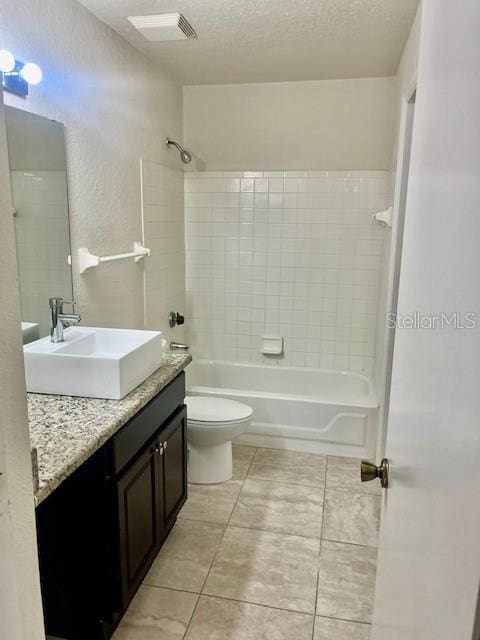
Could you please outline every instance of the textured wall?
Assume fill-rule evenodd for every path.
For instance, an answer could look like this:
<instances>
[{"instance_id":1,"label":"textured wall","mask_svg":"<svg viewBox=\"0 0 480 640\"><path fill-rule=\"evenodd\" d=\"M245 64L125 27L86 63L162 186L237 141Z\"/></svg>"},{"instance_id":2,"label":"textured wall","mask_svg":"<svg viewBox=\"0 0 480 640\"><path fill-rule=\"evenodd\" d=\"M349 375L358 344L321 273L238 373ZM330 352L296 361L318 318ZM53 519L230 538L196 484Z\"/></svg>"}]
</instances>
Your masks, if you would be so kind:
<instances>
[{"instance_id":1,"label":"textured wall","mask_svg":"<svg viewBox=\"0 0 480 640\"><path fill-rule=\"evenodd\" d=\"M75 249L83 245L99 255L130 250L141 237L140 157L179 167L178 154L166 149L163 140L167 135L182 138L182 90L150 62L80 5L72 0L2 0L0 7L0 40L22 60L36 60L43 68L44 80L25 101L7 96L10 104L65 123L74 267L74 288L79 310L86 324L142 328L144 319L143 266L132 261L106 265L81 277L75 267Z\"/></svg>"},{"instance_id":2,"label":"textured wall","mask_svg":"<svg viewBox=\"0 0 480 640\"><path fill-rule=\"evenodd\" d=\"M329 368L372 372L374 363L376 319L383 236L383 230L371 222L372 213L385 207L390 198L390 174L385 172L203 172L186 174L187 286L189 338L196 356L232 361ZM264 334L280 336L285 339L285 354L281 359L261 355L261 339Z\"/></svg>"},{"instance_id":3,"label":"textured wall","mask_svg":"<svg viewBox=\"0 0 480 640\"><path fill-rule=\"evenodd\" d=\"M4 448L6 474L0 476L0 515L7 500L9 510L0 517L0 583L0 636L11 639L39 640L44 637L39 585L30 450L20 326L20 305L18 287L14 229L10 196L9 173L6 148L3 102L0 94L0 340L0 451L0 457ZM8 530L7 519L9 517L14 533L12 549L5 535ZM19 635L14 616L18 612L23 635ZM14 577L8 574L7 559L13 568ZM6 608L8 615L1 615ZM10 558L3 557L8 553Z\"/></svg>"},{"instance_id":4,"label":"textured wall","mask_svg":"<svg viewBox=\"0 0 480 640\"><path fill-rule=\"evenodd\" d=\"M242 170L246 167L252 170L314 169L323 170L391 170L392 160L393 107L396 87L394 78L371 78L367 79L232 85L184 86L184 118L185 142L196 157L196 168L193 164L186 170Z\"/></svg>"}]
</instances>

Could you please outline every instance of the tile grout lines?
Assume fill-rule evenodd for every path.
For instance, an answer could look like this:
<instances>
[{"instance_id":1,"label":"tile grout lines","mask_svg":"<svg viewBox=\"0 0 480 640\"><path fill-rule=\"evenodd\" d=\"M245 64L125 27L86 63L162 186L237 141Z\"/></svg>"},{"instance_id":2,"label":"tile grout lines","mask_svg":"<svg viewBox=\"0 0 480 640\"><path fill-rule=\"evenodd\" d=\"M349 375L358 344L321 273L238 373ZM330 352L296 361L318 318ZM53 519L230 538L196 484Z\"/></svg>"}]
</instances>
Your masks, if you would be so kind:
<instances>
[{"instance_id":1,"label":"tile grout lines","mask_svg":"<svg viewBox=\"0 0 480 640\"><path fill-rule=\"evenodd\" d=\"M326 456L325 483L323 508L322 515L322 526L320 544L317 581L317 588L315 606L314 624L312 640L314 640L315 632L315 628L317 617L317 610L319 590L320 572L319 573L320 565L320 559L323 542L333 542L338 544L342 544L366 548L376 548L369 545L363 545L356 543L349 543L340 541L332 540L328 538L324 538L325 513L325 509L327 486L328 469L330 456ZM319 617L365 625L371 627L371 623L362 622L353 620L348 620L344 618L336 618L332 616L325 616L323 615Z\"/></svg>"},{"instance_id":2,"label":"tile grout lines","mask_svg":"<svg viewBox=\"0 0 480 640\"><path fill-rule=\"evenodd\" d=\"M314 640L315 632L315 628L317 613L318 596L319 582L319 561L321 553L322 545L323 533L325 514L326 488L327 477L328 467L328 456L326 456L325 461L325 471L323 493L322 516L322 520L320 530L320 538L319 549L317 559L317 577L315 595L314 611L312 633L312 640Z\"/></svg>"},{"instance_id":3,"label":"tile grout lines","mask_svg":"<svg viewBox=\"0 0 480 640\"><path fill-rule=\"evenodd\" d=\"M297 611L269 605L216 595L205 594L204 589L218 555L227 530L231 522L233 514L238 504L247 479L257 480L274 483L279 481L252 477L248 476L259 453L259 447L252 447L254 451L243 477L239 478L241 485L227 520L225 523L214 523L222 525L222 534L216 547L215 552L199 592L185 590L166 587L157 587L191 594L196 596L196 602L182 638L185 639L191 627L192 621L197 611L202 596L209 598L216 598L228 602L236 602L242 604L262 607L267 609L312 616L312 640L315 636L315 627L318 614L318 597L320 585L320 558L324 542L333 542L341 544L374 549L371 545L367 545L331 540L324 538L326 493L327 489L327 480L329 465L329 456L325 456L325 473L322 486L302 485L297 485L287 482L278 482L282 484L288 484L292 486L298 486L307 487L311 490L323 490L322 521L320 529L319 546L317 558L317 570L315 594L313 613ZM278 532L273 532L267 529L259 529L255 527L242 527L241 525L236 528L300 537L308 540L314 540L318 538L303 536L297 534ZM371 627L371 623L324 615L323 618L355 623ZM182 519L207 524L215 524L208 521L198 520L187 518Z\"/></svg>"},{"instance_id":4,"label":"tile grout lines","mask_svg":"<svg viewBox=\"0 0 480 640\"><path fill-rule=\"evenodd\" d=\"M211 570L218 555L219 550L222 543L232 515L244 486L247 477L257 453L258 449L256 447L254 453L252 456L250 463L242 480L241 487L233 506L228 519L224 527L222 536L218 544L213 558L201 587L195 606L187 626L184 634L182 638L184 639L188 633L192 621L197 609L207 581L210 575Z\"/></svg>"}]
</instances>

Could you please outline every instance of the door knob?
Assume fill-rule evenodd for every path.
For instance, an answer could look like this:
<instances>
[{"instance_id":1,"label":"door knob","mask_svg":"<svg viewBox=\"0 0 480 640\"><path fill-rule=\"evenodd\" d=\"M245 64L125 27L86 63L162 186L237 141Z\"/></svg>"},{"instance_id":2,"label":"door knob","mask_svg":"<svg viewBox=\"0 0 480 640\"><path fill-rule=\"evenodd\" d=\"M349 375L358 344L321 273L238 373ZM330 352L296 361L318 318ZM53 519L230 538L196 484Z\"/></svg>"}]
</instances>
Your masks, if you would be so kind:
<instances>
[{"instance_id":1,"label":"door knob","mask_svg":"<svg viewBox=\"0 0 480 640\"><path fill-rule=\"evenodd\" d=\"M380 479L382 488L388 488L389 484L389 463L388 459L384 458L379 466L378 466L371 462L363 460L361 463L361 482L367 482L378 478Z\"/></svg>"}]
</instances>

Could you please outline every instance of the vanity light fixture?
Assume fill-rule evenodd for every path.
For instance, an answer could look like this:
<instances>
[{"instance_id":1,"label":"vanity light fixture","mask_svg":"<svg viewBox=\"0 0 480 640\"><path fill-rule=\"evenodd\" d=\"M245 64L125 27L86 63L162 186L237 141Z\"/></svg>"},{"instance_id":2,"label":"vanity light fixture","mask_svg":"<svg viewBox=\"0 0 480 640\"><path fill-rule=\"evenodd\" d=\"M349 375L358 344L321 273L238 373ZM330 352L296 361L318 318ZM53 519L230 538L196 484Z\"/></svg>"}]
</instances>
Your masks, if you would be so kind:
<instances>
[{"instance_id":1,"label":"vanity light fixture","mask_svg":"<svg viewBox=\"0 0 480 640\"><path fill-rule=\"evenodd\" d=\"M42 81L43 75L41 68L37 64L33 63L26 63L20 71L21 77L29 84L37 85Z\"/></svg>"},{"instance_id":2,"label":"vanity light fixture","mask_svg":"<svg viewBox=\"0 0 480 640\"><path fill-rule=\"evenodd\" d=\"M29 92L29 84L34 85L38 84L42 81L43 75L41 68L37 64L30 62L24 63L16 60L13 54L3 48L0 52L0 71L2 74L2 85L3 89L20 97L25 98Z\"/></svg>"},{"instance_id":3,"label":"vanity light fixture","mask_svg":"<svg viewBox=\"0 0 480 640\"><path fill-rule=\"evenodd\" d=\"M0 72L4 73L8 73L12 72L15 68L16 63L15 58L13 54L7 50L2 49L0 52Z\"/></svg>"}]
</instances>

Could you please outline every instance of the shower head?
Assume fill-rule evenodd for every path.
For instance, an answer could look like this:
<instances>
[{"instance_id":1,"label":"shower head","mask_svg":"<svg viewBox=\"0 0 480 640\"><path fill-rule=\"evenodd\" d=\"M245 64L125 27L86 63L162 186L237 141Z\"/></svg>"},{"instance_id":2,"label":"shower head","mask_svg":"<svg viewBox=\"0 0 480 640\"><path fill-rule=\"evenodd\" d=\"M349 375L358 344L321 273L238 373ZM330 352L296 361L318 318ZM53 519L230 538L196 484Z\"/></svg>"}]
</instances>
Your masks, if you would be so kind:
<instances>
[{"instance_id":1,"label":"shower head","mask_svg":"<svg viewBox=\"0 0 480 640\"><path fill-rule=\"evenodd\" d=\"M171 145L175 146L178 150L180 153L180 157L183 163L186 164L190 163L192 159L192 155L187 151L178 143L174 141L167 138L165 142L168 148Z\"/></svg>"},{"instance_id":2,"label":"shower head","mask_svg":"<svg viewBox=\"0 0 480 640\"><path fill-rule=\"evenodd\" d=\"M187 164L191 162L192 158L191 154L187 151L186 150L182 150L180 153L181 159L184 164Z\"/></svg>"}]
</instances>

